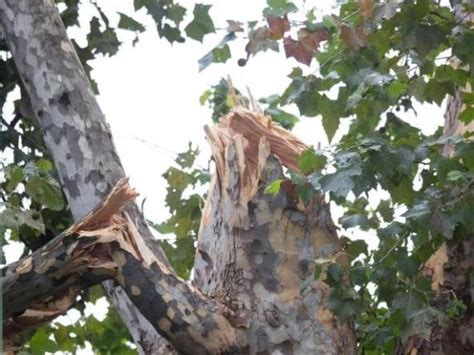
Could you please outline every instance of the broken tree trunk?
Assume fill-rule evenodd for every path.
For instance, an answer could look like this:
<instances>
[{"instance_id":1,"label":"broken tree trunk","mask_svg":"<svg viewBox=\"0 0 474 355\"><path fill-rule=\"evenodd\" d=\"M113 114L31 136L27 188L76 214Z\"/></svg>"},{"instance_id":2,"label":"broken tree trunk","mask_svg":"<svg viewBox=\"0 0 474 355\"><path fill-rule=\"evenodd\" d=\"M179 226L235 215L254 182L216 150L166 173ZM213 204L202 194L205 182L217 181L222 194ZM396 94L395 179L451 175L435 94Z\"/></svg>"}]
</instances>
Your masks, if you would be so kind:
<instances>
[{"instance_id":1,"label":"broken tree trunk","mask_svg":"<svg viewBox=\"0 0 474 355\"><path fill-rule=\"evenodd\" d=\"M265 187L277 179L284 179L282 164L296 171L298 154L308 148L291 134L272 124L271 120L258 114L238 109L222 119L219 124L206 130L216 164L217 172L213 178L201 222L195 265L195 284L204 293L224 304L234 312L233 323L246 331L249 343L244 353L259 354L355 354L355 335L350 323L339 322L329 311L325 310L323 304L329 292L329 287L323 282L314 280L315 260L319 258L332 259L342 250L323 195L316 198L306 207L299 200L290 181L286 179L280 192L274 197L264 193Z\"/></svg>"},{"instance_id":2,"label":"broken tree trunk","mask_svg":"<svg viewBox=\"0 0 474 355\"><path fill-rule=\"evenodd\" d=\"M93 94L92 90L72 44L69 40L53 0L0 0L0 22L2 31L30 100L32 109L43 132L45 142L52 156L63 188L76 222L102 200L109 189L125 175L114 146L109 128ZM232 351L240 342L237 332L220 312L222 306L205 297L197 290L178 278L169 268L165 256L154 240L136 205L132 204L126 208L127 221L136 246L143 258L124 252L115 253L114 260L118 266L116 279L123 288L115 289L111 283L104 284L120 315L133 337L140 352L150 354L159 352L161 335L170 341L177 350L186 353L214 353Z\"/></svg>"}]
</instances>

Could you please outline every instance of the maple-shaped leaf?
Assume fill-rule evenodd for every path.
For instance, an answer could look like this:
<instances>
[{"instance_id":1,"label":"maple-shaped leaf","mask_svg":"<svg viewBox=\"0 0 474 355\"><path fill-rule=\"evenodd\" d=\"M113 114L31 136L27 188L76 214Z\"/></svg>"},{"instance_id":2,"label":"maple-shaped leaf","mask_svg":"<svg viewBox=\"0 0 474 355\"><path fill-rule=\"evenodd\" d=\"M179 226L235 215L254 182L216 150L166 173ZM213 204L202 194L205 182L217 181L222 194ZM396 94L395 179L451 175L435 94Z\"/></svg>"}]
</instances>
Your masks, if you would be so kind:
<instances>
[{"instance_id":1,"label":"maple-shaped leaf","mask_svg":"<svg viewBox=\"0 0 474 355\"><path fill-rule=\"evenodd\" d=\"M314 31L310 31L304 28L298 31L298 40L295 40L290 37L286 37L284 40L284 45L286 56L287 58L294 57L298 61L309 66L314 56L317 52L320 43L328 39L329 34L326 30L322 29Z\"/></svg>"},{"instance_id":2,"label":"maple-shaped leaf","mask_svg":"<svg viewBox=\"0 0 474 355\"><path fill-rule=\"evenodd\" d=\"M275 40L277 40L283 38L284 33L290 30L290 25L287 16L281 17L277 17L269 16L266 18L268 24L270 33L270 37Z\"/></svg>"},{"instance_id":3,"label":"maple-shaped leaf","mask_svg":"<svg viewBox=\"0 0 474 355\"><path fill-rule=\"evenodd\" d=\"M198 41L202 42L204 35L215 32L215 28L212 20L209 15L209 11L211 7L211 5L196 4L193 11L194 19L185 27L185 31L188 36L189 37Z\"/></svg>"},{"instance_id":4,"label":"maple-shaped leaf","mask_svg":"<svg viewBox=\"0 0 474 355\"><path fill-rule=\"evenodd\" d=\"M363 32L359 29L351 28L346 25L341 25L341 38L345 45L350 49L355 52L367 44L367 39Z\"/></svg>"},{"instance_id":5,"label":"maple-shaped leaf","mask_svg":"<svg viewBox=\"0 0 474 355\"><path fill-rule=\"evenodd\" d=\"M267 51L265 50L270 49L278 51L278 43L274 40L270 38L270 30L266 27L261 27L254 30L250 31L249 36L249 41L245 48L248 56L253 55L260 51Z\"/></svg>"}]
</instances>

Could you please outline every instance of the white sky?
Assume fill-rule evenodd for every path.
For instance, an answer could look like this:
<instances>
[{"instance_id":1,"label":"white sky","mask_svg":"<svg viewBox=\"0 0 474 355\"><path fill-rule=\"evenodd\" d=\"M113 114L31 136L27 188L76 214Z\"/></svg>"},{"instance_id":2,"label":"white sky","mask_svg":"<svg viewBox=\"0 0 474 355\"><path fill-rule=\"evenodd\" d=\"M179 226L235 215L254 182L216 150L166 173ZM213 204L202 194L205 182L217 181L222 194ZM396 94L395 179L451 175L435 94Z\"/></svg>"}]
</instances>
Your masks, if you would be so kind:
<instances>
[{"instance_id":1,"label":"white sky","mask_svg":"<svg viewBox=\"0 0 474 355\"><path fill-rule=\"evenodd\" d=\"M225 31L218 31L218 34L206 36L203 44L193 40L187 40L185 44L170 45L165 41L158 38L153 23L143 10L134 16L132 1L111 1L99 0L99 4L110 17L111 25L118 23L118 16L112 15L118 11L131 15L145 23L147 31L140 35L140 40L134 48L131 44L134 35L118 29L119 37L124 43L117 54L111 58L100 58L93 61L93 76L98 83L100 92L99 103L111 127L117 148L126 172L131 177L131 183L140 193L139 202L146 197L145 211L149 219L160 223L168 214L164 203L166 184L161 175L172 164L175 154L186 150L189 141L197 143L201 151L200 164L206 165L211 152L204 138L203 125L211 123L211 111L199 104L199 97L203 92L222 78L230 75L235 86L243 91L248 86L256 98L282 92L290 82L287 76L296 62L285 58L284 51L260 53L243 67L237 66L237 59L244 56L245 41L235 41L230 44L233 56L226 64L213 64L202 72L198 72L197 60L214 47L224 35ZM216 28L224 28L226 19L246 21L261 18L261 12L265 5L263 0L221 1L206 1L212 4L211 16L215 21ZM306 143L316 145L319 141L324 146L327 141L319 118L303 118L293 131ZM442 109L429 105L418 111L423 118L423 128L432 133L443 121ZM8 263L19 258L21 249L17 243L4 247ZM335 1L314 1L323 13L328 13ZM86 30L70 29L70 36L84 40ZM91 7L82 10L82 21L87 24L90 14L95 14L95 10ZM77 319L77 314L70 312L62 321ZM192 9L194 1L181 1L188 9ZM97 314L105 307L100 304L92 313Z\"/></svg>"}]
</instances>

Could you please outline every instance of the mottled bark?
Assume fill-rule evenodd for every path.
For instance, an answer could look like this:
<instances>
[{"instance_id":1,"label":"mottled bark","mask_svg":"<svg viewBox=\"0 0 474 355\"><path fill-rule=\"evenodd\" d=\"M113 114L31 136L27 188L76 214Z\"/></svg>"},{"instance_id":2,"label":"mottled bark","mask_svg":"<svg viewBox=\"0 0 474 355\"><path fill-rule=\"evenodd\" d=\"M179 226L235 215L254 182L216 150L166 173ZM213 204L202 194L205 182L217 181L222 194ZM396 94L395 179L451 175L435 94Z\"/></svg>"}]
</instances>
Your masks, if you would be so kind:
<instances>
[{"instance_id":1,"label":"mottled bark","mask_svg":"<svg viewBox=\"0 0 474 355\"><path fill-rule=\"evenodd\" d=\"M116 153L109 128L94 96L88 80L72 44L68 38L64 27L53 2L48 0L20 1L9 1L1 0L0 5L0 18L2 30L31 103L32 108L44 133L44 140L53 158L65 193L75 220L79 219L98 204L107 192L124 174L120 161ZM152 344L159 335L127 298L126 294L106 283L105 287L109 293L122 319L131 331L140 352L148 352L140 344ZM148 243L152 238L145 225L144 221L140 220L140 229ZM138 217L137 208L131 207L133 217ZM158 250L157 255L161 260L163 254Z\"/></svg>"},{"instance_id":2,"label":"mottled bark","mask_svg":"<svg viewBox=\"0 0 474 355\"><path fill-rule=\"evenodd\" d=\"M135 192L128 187L124 179L112 190L107 198L95 209L78 222L30 255L8 265L2 269L2 280L3 320L4 338L8 348L17 343L16 339L25 331L38 326L45 322L53 319L73 306L82 290L104 280L114 278L117 271L117 266L112 258L111 242L117 242L119 247L123 242L118 241L123 238L123 225L120 221L119 211L125 204L136 196Z\"/></svg>"},{"instance_id":3,"label":"mottled bark","mask_svg":"<svg viewBox=\"0 0 474 355\"><path fill-rule=\"evenodd\" d=\"M109 128L93 94L89 83L72 44L69 40L54 3L50 0L0 0L0 19L2 30L31 103L32 108L43 131L45 142L52 156L74 217L77 221L99 203L109 189L124 176L120 160L116 153ZM220 352L233 350L239 341L237 333L224 316L219 313L220 305L207 299L172 272L163 253L154 241L143 217L139 212L135 204L126 209L128 225L137 252L118 251L113 257L118 266L117 280L126 292L116 291L109 283L106 287L112 294L112 299L125 323L129 328L141 352L152 353L157 351L156 344L161 335L169 339L175 348L184 353Z\"/></svg>"},{"instance_id":4,"label":"mottled bark","mask_svg":"<svg viewBox=\"0 0 474 355\"><path fill-rule=\"evenodd\" d=\"M306 147L290 134L271 124L269 120L256 114L241 110L230 114L218 125L207 130L218 172L213 179L201 222L195 265L195 283L203 292L225 304L234 312L232 319L234 324L246 330L249 345L245 353L262 354L355 354L355 335L350 323L339 322L323 305L330 288L323 282L314 280L315 260L336 258L341 249L335 227L331 220L328 206L321 196L314 199L308 206L304 206L298 198L290 181L285 181L280 192L275 197L264 193L265 187L276 179L284 179L281 162L297 170L296 158Z\"/></svg>"}]
</instances>

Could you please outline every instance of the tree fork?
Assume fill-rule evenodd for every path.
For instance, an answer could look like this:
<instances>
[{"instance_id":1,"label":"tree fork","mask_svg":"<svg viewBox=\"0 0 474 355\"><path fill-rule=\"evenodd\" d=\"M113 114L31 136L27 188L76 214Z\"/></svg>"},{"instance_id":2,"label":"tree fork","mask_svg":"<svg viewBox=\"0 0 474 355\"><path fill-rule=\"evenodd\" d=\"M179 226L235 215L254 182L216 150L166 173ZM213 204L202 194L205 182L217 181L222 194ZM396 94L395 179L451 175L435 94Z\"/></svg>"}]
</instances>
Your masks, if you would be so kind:
<instances>
[{"instance_id":1,"label":"tree fork","mask_svg":"<svg viewBox=\"0 0 474 355\"><path fill-rule=\"evenodd\" d=\"M43 131L44 139L53 159L64 191L75 220L79 220L102 200L109 189L125 176L121 163L114 146L109 128L94 96L90 84L64 27L54 3L50 0L0 0L0 22L2 31L30 100L32 109ZM121 317L134 339L140 353L157 353L161 347L160 334L167 336L177 350L186 353L224 352L234 348L237 342L237 334L224 316L215 312L221 306L207 299L184 281L177 278L169 268L166 258L149 231L145 220L134 203L124 209L140 251L146 252L148 263L139 262L126 253L117 253L119 284L126 286L123 292L110 283L104 283ZM137 282L148 289L142 289L138 295L132 283Z\"/></svg>"}]
</instances>

